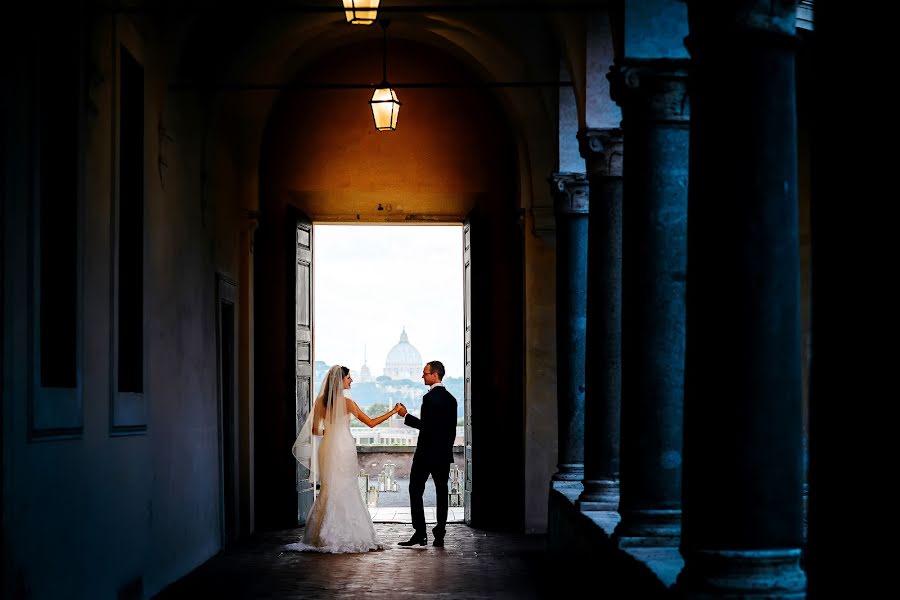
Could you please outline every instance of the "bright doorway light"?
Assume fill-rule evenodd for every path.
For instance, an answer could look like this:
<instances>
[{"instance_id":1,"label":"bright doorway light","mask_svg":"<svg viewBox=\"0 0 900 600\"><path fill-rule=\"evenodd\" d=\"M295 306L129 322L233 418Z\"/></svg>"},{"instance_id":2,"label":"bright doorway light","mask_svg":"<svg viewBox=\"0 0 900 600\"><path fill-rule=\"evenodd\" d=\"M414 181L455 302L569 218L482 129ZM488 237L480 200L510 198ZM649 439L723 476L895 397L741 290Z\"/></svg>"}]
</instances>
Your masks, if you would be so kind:
<instances>
[{"instance_id":1,"label":"bright doorway light","mask_svg":"<svg viewBox=\"0 0 900 600\"><path fill-rule=\"evenodd\" d=\"M439 360L444 363L448 377L463 377L463 314L462 225L397 226L393 225L347 225L315 224L313 261L314 289L314 359L329 365L340 363L359 373L365 360L373 378L384 375L385 361L390 350L398 344L404 331L410 344L416 348L424 361Z\"/></svg>"},{"instance_id":2,"label":"bright doorway light","mask_svg":"<svg viewBox=\"0 0 900 600\"><path fill-rule=\"evenodd\" d=\"M412 414L420 416L422 396L427 392L420 375L426 361L439 360L445 365L444 385L458 399L455 468L450 470L448 523L464 520L464 439L463 354L464 350L463 313L463 251L462 226L360 225L315 224L313 231L313 341L315 394L327 369L337 363L349 368L354 381L349 394L370 417L385 413L395 402L403 402ZM372 429L351 420L351 433L357 442L360 491L374 521L394 520L397 507L409 507L408 485L411 462L419 431L403 424L401 418L393 418ZM435 522L436 489L429 477L424 496L426 522ZM373 458L388 456L383 462Z\"/></svg>"}]
</instances>

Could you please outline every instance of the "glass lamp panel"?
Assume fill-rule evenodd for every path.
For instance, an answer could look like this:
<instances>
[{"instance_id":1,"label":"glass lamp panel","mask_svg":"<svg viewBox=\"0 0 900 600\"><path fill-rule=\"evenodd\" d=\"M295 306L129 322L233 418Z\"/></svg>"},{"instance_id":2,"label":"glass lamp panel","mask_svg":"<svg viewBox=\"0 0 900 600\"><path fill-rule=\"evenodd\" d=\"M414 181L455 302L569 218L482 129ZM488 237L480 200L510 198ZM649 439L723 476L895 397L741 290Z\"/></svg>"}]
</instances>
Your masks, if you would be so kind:
<instances>
[{"instance_id":1,"label":"glass lamp panel","mask_svg":"<svg viewBox=\"0 0 900 600\"><path fill-rule=\"evenodd\" d=\"M377 17L377 9L379 4L379 0L343 0L343 4L347 21L352 24L368 25L374 22Z\"/></svg>"},{"instance_id":2,"label":"glass lamp panel","mask_svg":"<svg viewBox=\"0 0 900 600\"><path fill-rule=\"evenodd\" d=\"M400 103L395 92L389 88L381 88L376 89L370 102L376 127L380 131L396 129Z\"/></svg>"}]
</instances>

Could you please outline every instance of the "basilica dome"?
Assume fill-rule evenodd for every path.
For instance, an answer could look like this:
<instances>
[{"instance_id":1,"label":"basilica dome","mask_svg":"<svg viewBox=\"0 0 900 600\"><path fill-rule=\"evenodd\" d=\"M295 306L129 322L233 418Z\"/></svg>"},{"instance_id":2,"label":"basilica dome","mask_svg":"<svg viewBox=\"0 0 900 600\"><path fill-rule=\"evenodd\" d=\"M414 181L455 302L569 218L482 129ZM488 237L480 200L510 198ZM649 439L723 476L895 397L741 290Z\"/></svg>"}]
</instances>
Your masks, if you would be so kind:
<instances>
[{"instance_id":1,"label":"basilica dome","mask_svg":"<svg viewBox=\"0 0 900 600\"><path fill-rule=\"evenodd\" d=\"M409 343L407 335L404 328L401 334L399 342L389 351L385 363L384 374L393 379L409 379L414 381L420 377L423 366L423 362L419 351Z\"/></svg>"}]
</instances>

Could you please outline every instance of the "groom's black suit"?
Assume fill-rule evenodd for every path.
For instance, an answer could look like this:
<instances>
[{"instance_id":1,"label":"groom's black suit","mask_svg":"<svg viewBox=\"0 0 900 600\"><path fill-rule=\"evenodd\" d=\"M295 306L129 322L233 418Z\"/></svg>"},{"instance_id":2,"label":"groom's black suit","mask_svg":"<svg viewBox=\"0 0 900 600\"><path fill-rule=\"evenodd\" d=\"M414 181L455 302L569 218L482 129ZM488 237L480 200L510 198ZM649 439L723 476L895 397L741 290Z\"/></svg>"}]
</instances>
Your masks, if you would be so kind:
<instances>
[{"instance_id":1,"label":"groom's black suit","mask_svg":"<svg viewBox=\"0 0 900 600\"><path fill-rule=\"evenodd\" d=\"M433 530L437 540L443 540L446 525L448 510L448 482L450 465L453 461L453 445L456 435L457 409L457 400L441 385L437 385L423 396L420 419L408 413L404 421L406 425L420 430L411 470L409 488L412 523L417 535L425 535L426 530L423 503L423 496L427 479L430 474L435 484L437 508L437 527Z\"/></svg>"}]
</instances>

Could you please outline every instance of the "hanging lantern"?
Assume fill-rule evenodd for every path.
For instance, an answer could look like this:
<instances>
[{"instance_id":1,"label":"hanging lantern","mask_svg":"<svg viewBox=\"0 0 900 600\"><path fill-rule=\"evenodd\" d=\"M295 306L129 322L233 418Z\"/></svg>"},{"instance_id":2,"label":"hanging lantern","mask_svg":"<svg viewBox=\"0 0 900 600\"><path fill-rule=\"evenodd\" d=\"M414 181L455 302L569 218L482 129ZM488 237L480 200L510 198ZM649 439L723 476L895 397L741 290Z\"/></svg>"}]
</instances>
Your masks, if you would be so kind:
<instances>
[{"instance_id":1,"label":"hanging lantern","mask_svg":"<svg viewBox=\"0 0 900 600\"><path fill-rule=\"evenodd\" d=\"M387 18L379 21L383 31L383 75L382 80L369 102L377 131L392 131L396 129L400 103L395 92L389 86L386 75L387 63L386 30L390 22Z\"/></svg>"},{"instance_id":2,"label":"hanging lantern","mask_svg":"<svg viewBox=\"0 0 900 600\"><path fill-rule=\"evenodd\" d=\"M377 88L370 101L376 129L380 131L395 130L397 125L400 103L395 92L390 88Z\"/></svg>"},{"instance_id":3,"label":"hanging lantern","mask_svg":"<svg viewBox=\"0 0 900 600\"><path fill-rule=\"evenodd\" d=\"M347 21L352 24L368 25L374 22L377 17L377 9L379 5L379 0L343 0L343 4Z\"/></svg>"}]
</instances>

